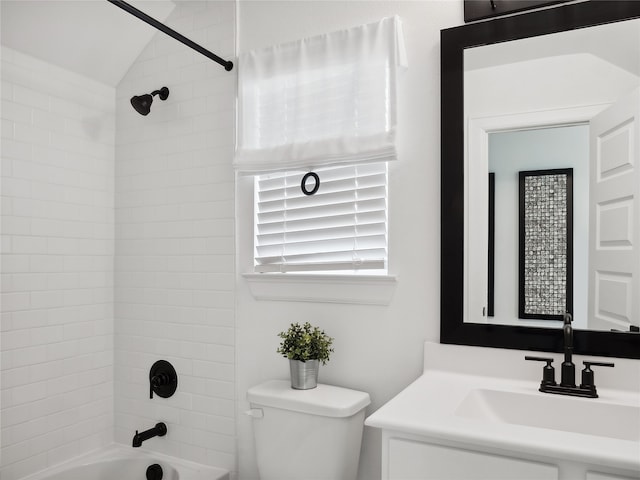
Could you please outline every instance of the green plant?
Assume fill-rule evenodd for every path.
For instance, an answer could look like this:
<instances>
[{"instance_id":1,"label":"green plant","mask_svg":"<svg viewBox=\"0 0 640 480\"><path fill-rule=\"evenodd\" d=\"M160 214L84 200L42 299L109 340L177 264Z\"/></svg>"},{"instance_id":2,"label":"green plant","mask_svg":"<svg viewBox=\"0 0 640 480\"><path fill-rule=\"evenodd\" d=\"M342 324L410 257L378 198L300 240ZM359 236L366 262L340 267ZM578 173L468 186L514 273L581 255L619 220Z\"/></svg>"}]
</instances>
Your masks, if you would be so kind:
<instances>
[{"instance_id":1,"label":"green plant","mask_svg":"<svg viewBox=\"0 0 640 480\"><path fill-rule=\"evenodd\" d=\"M320 361L325 365L333 351L331 347L333 339L327 335L317 327L313 327L309 322L305 322L303 326L293 322L287 331L278 333L278 336L283 339L276 352L291 360L299 360L303 362L316 359Z\"/></svg>"}]
</instances>

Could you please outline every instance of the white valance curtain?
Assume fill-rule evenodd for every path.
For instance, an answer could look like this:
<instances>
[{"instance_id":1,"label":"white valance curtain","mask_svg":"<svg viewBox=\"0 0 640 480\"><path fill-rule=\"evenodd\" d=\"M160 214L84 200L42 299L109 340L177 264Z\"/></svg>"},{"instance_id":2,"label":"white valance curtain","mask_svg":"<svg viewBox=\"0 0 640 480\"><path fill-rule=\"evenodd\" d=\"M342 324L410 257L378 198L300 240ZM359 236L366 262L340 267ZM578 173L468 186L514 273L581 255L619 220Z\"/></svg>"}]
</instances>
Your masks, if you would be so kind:
<instances>
[{"instance_id":1,"label":"white valance curtain","mask_svg":"<svg viewBox=\"0 0 640 480\"><path fill-rule=\"evenodd\" d=\"M395 141L396 119L396 71L398 66L406 66L406 56L400 19L396 16L382 19L378 22L245 53L239 57L239 120L238 147L234 165L238 171L250 173L316 168L320 166L394 160L396 156Z\"/></svg>"}]
</instances>

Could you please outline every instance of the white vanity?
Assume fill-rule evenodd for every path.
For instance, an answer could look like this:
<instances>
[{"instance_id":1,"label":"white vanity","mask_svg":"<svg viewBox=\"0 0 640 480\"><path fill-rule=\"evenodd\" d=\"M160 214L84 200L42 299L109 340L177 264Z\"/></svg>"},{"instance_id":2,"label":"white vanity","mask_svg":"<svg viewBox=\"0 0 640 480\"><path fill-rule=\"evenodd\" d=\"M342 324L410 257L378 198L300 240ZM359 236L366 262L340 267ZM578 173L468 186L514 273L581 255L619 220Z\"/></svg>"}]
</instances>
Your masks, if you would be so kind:
<instances>
[{"instance_id":1,"label":"white vanity","mask_svg":"<svg viewBox=\"0 0 640 480\"><path fill-rule=\"evenodd\" d=\"M441 31L441 304L440 344L426 343L423 375L367 419L365 425L382 429L382 480L451 479L619 480L640 479L640 332L640 242L640 224L637 213L640 196L640 155L634 145L640 144L640 77L637 73L624 82L612 81L604 71L623 71L606 58L605 49L618 54L639 46L640 2L588 2L571 2L555 7L452 27ZM493 133L541 131L589 122L586 140L565 149L545 138L526 144L509 139L509 151L492 165L489 149ZM525 176L574 169L584 186L564 196L554 187L545 192L537 188L535 207L543 214L526 229ZM596 369L593 383L589 368L580 382L584 360L607 363L579 352L617 355L614 368ZM525 361L525 355L554 358L555 362L546 366ZM579 67L576 58L602 63L604 70ZM594 383L600 398L569 397L589 392ZM631 34L620 49L614 45L623 30ZM576 154L581 152L570 167L565 150ZM563 367L561 355L545 353L562 349L567 357ZM555 393L538 392L545 367L544 389ZM543 237L526 247L538 230ZM532 151L543 144L550 151ZM558 220L546 221L559 211ZM593 45L599 52L586 52ZM628 58L638 59L638 50ZM504 162L506 170L495 168Z\"/></svg>"},{"instance_id":2,"label":"white vanity","mask_svg":"<svg viewBox=\"0 0 640 480\"><path fill-rule=\"evenodd\" d=\"M542 375L542 366L524 361L525 352L521 351L425 343L424 374L367 419L365 425L382 429L382 480L436 479L440 480L453 479L617 480L640 479L640 361L614 358L615 368L597 372L595 381L600 397L593 399L541 393L538 389ZM586 357L576 357L574 361L578 367ZM551 354L559 365L560 354Z\"/></svg>"}]
</instances>

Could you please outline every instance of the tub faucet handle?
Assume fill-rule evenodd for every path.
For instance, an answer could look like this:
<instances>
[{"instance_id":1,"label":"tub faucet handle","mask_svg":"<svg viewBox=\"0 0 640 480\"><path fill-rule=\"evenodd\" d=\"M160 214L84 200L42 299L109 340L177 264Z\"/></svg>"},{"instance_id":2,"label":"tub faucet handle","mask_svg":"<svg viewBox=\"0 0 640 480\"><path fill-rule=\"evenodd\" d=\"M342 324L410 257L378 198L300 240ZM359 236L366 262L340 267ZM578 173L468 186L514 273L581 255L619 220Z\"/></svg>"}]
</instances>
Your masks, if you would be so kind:
<instances>
[{"instance_id":1,"label":"tub faucet handle","mask_svg":"<svg viewBox=\"0 0 640 480\"><path fill-rule=\"evenodd\" d=\"M150 399L152 399L154 391L159 387L169 385L171 381L169 375L163 372L155 375L151 378L150 383Z\"/></svg>"},{"instance_id":2,"label":"tub faucet handle","mask_svg":"<svg viewBox=\"0 0 640 480\"><path fill-rule=\"evenodd\" d=\"M178 379L176 371L170 363L164 360L159 360L152 365L149 373L150 397L152 400L154 393L163 398L171 397L175 392L177 388Z\"/></svg>"}]
</instances>

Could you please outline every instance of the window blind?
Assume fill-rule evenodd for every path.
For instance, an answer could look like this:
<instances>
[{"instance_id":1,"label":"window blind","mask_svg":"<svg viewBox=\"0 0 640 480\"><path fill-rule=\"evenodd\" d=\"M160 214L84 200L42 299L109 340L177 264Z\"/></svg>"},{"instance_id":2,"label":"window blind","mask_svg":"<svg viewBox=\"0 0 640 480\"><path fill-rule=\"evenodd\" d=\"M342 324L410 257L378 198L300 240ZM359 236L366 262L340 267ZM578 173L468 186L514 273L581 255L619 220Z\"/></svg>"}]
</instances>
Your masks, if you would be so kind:
<instances>
[{"instance_id":1,"label":"window blind","mask_svg":"<svg viewBox=\"0 0 640 480\"><path fill-rule=\"evenodd\" d=\"M244 53L239 58L238 109L238 145L234 165L239 172L260 173L336 165L396 160L396 70L407 65L400 18L391 16L378 22Z\"/></svg>"},{"instance_id":2,"label":"window blind","mask_svg":"<svg viewBox=\"0 0 640 480\"><path fill-rule=\"evenodd\" d=\"M300 188L300 181L305 172L279 172L256 177L255 268L256 272L281 272L339 270L386 269L387 247L387 163L374 163L332 167L316 170L321 180L319 191L311 196L304 195Z\"/></svg>"}]
</instances>

